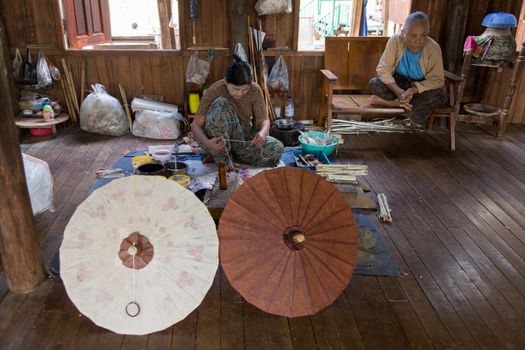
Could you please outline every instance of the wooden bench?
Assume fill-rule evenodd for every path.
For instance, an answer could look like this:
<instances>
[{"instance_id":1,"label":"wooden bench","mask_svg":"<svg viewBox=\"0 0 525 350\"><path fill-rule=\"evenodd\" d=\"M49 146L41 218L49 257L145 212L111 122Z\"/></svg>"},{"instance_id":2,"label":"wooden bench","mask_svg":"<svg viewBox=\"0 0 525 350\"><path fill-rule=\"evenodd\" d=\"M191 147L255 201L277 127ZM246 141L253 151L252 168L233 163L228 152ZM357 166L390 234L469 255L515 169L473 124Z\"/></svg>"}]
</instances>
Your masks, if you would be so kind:
<instances>
[{"instance_id":1,"label":"wooden bench","mask_svg":"<svg viewBox=\"0 0 525 350\"><path fill-rule=\"evenodd\" d=\"M323 77L323 87L320 107L318 115L318 125L322 127L325 115L327 119L326 125L327 129L331 130L333 114L349 114L360 115L366 118L367 116L382 117L402 116L406 115L406 111L401 108L378 107L369 104L368 81L376 75L376 68L389 37L327 37L325 47L325 69L321 70ZM448 99L447 104L439 108L434 112L429 121L429 128L433 127L435 117L449 117L450 150L455 150L455 128L460 101L463 90L463 79L449 72L445 72L445 76Z\"/></svg>"}]
</instances>

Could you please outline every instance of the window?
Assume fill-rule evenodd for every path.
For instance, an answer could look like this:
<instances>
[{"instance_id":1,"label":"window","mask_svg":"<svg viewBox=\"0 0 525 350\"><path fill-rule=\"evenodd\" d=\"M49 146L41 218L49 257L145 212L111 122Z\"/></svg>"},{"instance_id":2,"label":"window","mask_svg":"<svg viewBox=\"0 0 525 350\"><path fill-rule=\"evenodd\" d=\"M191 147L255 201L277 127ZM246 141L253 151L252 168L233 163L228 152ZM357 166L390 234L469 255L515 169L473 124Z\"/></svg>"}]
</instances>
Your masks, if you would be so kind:
<instances>
[{"instance_id":1,"label":"window","mask_svg":"<svg viewBox=\"0 0 525 350\"><path fill-rule=\"evenodd\" d=\"M65 28L69 48L96 49L112 49L116 48L141 49L172 48L180 47L179 42L178 0L173 0L62 0L65 20Z\"/></svg>"},{"instance_id":2,"label":"window","mask_svg":"<svg viewBox=\"0 0 525 350\"><path fill-rule=\"evenodd\" d=\"M300 0L299 25L299 50L324 50L324 37L331 36L383 35L383 10L386 0ZM367 19L362 22L361 17Z\"/></svg>"}]
</instances>

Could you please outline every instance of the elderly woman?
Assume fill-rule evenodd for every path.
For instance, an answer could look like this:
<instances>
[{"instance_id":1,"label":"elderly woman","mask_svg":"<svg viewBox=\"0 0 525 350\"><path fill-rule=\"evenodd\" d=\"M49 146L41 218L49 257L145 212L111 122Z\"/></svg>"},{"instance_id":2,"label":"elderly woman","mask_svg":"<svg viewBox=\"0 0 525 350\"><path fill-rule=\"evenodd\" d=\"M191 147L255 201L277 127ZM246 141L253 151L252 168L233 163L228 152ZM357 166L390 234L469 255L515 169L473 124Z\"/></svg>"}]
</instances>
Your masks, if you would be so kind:
<instances>
[{"instance_id":1,"label":"elderly woman","mask_svg":"<svg viewBox=\"0 0 525 350\"><path fill-rule=\"evenodd\" d=\"M444 91L444 73L441 50L438 44L429 37L429 20L427 14L420 12L414 12L407 17L401 33L390 37L376 70L378 76L370 80L369 87L372 94L371 103L376 105L405 108L409 113L410 120L413 127L423 127L434 110L446 102L446 95Z\"/></svg>"},{"instance_id":2,"label":"elderly woman","mask_svg":"<svg viewBox=\"0 0 525 350\"><path fill-rule=\"evenodd\" d=\"M264 101L262 90L256 83L252 82L252 67L234 54L234 60L227 69L224 79L218 81L210 86L201 101L195 118L191 125L191 130L204 151L210 155L216 161L224 161L229 169L233 169L232 159L253 166L274 166L279 162L283 149L283 143L269 135L270 123Z\"/></svg>"}]
</instances>

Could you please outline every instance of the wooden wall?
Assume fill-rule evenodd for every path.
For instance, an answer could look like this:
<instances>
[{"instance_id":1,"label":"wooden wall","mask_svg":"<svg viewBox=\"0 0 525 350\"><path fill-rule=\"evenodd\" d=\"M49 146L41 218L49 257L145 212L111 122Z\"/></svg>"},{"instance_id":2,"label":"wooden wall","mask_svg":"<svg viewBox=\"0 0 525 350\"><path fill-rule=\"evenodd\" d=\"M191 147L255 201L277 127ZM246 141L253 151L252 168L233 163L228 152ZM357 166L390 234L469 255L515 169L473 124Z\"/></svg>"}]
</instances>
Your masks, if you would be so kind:
<instances>
[{"instance_id":1,"label":"wooden wall","mask_svg":"<svg viewBox=\"0 0 525 350\"><path fill-rule=\"evenodd\" d=\"M63 50L59 38L57 0L0 0L0 14L6 29L10 49L41 46L45 48L49 58L60 68L60 58L65 58L73 66L73 74L79 91L80 68L83 61L87 66L87 84L100 83L106 86L112 95L118 96L118 82L124 86L129 98L141 94L163 94L166 102L183 104L185 94L191 87L183 82L187 62L192 50L192 24L189 20L187 1L180 1L182 50L150 51L101 50L96 52L84 50ZM290 92L297 106L296 113L301 119L313 118L317 112L321 87L321 79L319 71L323 66L323 53L313 53L297 52L295 46L298 21L296 15L300 0L293 0L293 15L262 16L262 26L276 50L267 50L267 56L275 56L282 53L288 66L290 79ZM231 46L228 13L228 0L200 0L200 18L195 22L196 46L204 47L227 48ZM486 12L507 11L519 15L521 0L500 1L469 0L469 12L465 33L478 34L482 32L481 22ZM446 13L449 0L413 0L412 9L428 12L431 18L432 36L443 45L447 23ZM212 63L207 85L220 78L228 64L228 50L218 50ZM525 123L525 99L516 98L516 111L513 115L513 122ZM503 104L504 89L489 78L486 90L500 92L496 99ZM256 0L248 0L251 4L247 7L252 9L250 15L252 23L256 20L253 5ZM525 79L523 79L517 91L520 95L525 93ZM52 93L61 97L61 91L55 87ZM37 50L33 49L33 57L37 58ZM200 56L205 57L207 51L201 51Z\"/></svg>"}]
</instances>

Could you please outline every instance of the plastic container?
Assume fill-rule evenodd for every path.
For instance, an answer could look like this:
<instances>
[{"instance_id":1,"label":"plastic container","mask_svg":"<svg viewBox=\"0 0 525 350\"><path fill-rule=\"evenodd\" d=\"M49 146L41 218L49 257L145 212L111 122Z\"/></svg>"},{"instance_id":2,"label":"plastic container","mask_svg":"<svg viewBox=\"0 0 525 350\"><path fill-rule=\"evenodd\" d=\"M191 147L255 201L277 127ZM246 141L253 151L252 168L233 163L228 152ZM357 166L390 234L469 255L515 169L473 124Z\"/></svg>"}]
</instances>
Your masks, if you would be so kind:
<instances>
[{"instance_id":1,"label":"plastic container","mask_svg":"<svg viewBox=\"0 0 525 350\"><path fill-rule=\"evenodd\" d=\"M293 96L288 96L288 98L284 105L285 117L285 119L289 120L293 120L294 118L294 103L292 97Z\"/></svg>"},{"instance_id":2,"label":"plastic container","mask_svg":"<svg viewBox=\"0 0 525 350\"><path fill-rule=\"evenodd\" d=\"M485 16L482 22L482 26L492 28L513 28L517 26L517 21L515 16L510 13L499 12L497 13L491 13Z\"/></svg>"},{"instance_id":3,"label":"plastic container","mask_svg":"<svg viewBox=\"0 0 525 350\"><path fill-rule=\"evenodd\" d=\"M298 139L300 144L303 151L307 153L311 153L315 151L323 151L326 156L329 156L335 149L338 144L338 140L336 136L331 136L330 143L326 145L313 145L305 143L304 140L303 135L300 135ZM324 137L325 133L316 131L311 131L306 133L307 136L318 137Z\"/></svg>"},{"instance_id":4,"label":"plastic container","mask_svg":"<svg viewBox=\"0 0 525 350\"><path fill-rule=\"evenodd\" d=\"M150 156L140 155L142 156L136 156L131 159L133 169L137 169L140 165L151 163L153 162L153 158Z\"/></svg>"},{"instance_id":5,"label":"plastic container","mask_svg":"<svg viewBox=\"0 0 525 350\"><path fill-rule=\"evenodd\" d=\"M325 154L325 153L321 151L317 151L309 152L307 153L299 149L295 149L293 152L295 157L295 163L296 167L307 170L315 171L316 167L315 165L310 166L306 165L296 159L299 155L304 156L307 154L311 154L323 164L330 164L330 162L328 158Z\"/></svg>"},{"instance_id":6,"label":"plastic container","mask_svg":"<svg viewBox=\"0 0 525 350\"><path fill-rule=\"evenodd\" d=\"M189 95L189 110L191 114L195 114L197 113L200 101L200 99L199 92L190 92Z\"/></svg>"},{"instance_id":7,"label":"plastic container","mask_svg":"<svg viewBox=\"0 0 525 350\"><path fill-rule=\"evenodd\" d=\"M182 174L177 174L169 177L168 179L176 182L180 185L186 188L188 188L191 180L189 176Z\"/></svg>"},{"instance_id":8,"label":"plastic container","mask_svg":"<svg viewBox=\"0 0 525 350\"><path fill-rule=\"evenodd\" d=\"M29 128L29 131L30 135L38 137L52 135L52 128Z\"/></svg>"},{"instance_id":9,"label":"plastic container","mask_svg":"<svg viewBox=\"0 0 525 350\"><path fill-rule=\"evenodd\" d=\"M165 173L165 169L163 165L158 163L149 163L147 164L143 164L138 167L134 172L138 175L164 175Z\"/></svg>"},{"instance_id":10,"label":"plastic container","mask_svg":"<svg viewBox=\"0 0 525 350\"><path fill-rule=\"evenodd\" d=\"M42 108L44 120L46 121L50 121L54 120L54 112L53 108L49 105L46 105Z\"/></svg>"}]
</instances>

